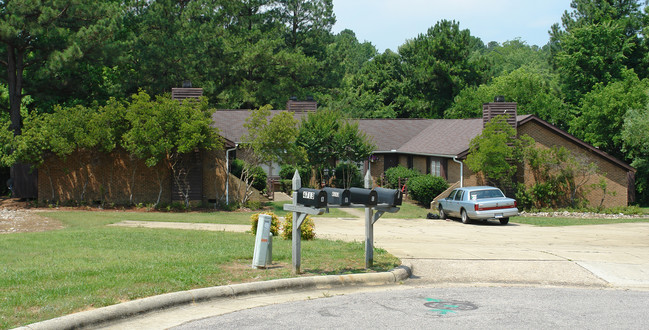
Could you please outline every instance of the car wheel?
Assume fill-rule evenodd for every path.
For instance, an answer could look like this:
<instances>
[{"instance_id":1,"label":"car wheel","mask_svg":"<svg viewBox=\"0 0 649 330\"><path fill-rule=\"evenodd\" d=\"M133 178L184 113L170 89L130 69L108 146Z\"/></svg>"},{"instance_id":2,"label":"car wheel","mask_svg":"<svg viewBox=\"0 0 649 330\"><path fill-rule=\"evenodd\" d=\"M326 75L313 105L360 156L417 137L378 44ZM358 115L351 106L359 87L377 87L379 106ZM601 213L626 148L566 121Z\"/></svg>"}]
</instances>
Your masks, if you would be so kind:
<instances>
[{"instance_id":1,"label":"car wheel","mask_svg":"<svg viewBox=\"0 0 649 330\"><path fill-rule=\"evenodd\" d=\"M461 212L461 217L462 223L466 224L470 223L470 220L467 215L466 210L462 209Z\"/></svg>"},{"instance_id":2,"label":"car wheel","mask_svg":"<svg viewBox=\"0 0 649 330\"><path fill-rule=\"evenodd\" d=\"M439 211L440 220L441 219L446 219L447 217L447 216L444 210L442 209L444 208L440 205L438 209Z\"/></svg>"},{"instance_id":3,"label":"car wheel","mask_svg":"<svg viewBox=\"0 0 649 330\"><path fill-rule=\"evenodd\" d=\"M499 219L499 220L502 226L503 225L507 225L509 221L509 218L503 218Z\"/></svg>"}]
</instances>

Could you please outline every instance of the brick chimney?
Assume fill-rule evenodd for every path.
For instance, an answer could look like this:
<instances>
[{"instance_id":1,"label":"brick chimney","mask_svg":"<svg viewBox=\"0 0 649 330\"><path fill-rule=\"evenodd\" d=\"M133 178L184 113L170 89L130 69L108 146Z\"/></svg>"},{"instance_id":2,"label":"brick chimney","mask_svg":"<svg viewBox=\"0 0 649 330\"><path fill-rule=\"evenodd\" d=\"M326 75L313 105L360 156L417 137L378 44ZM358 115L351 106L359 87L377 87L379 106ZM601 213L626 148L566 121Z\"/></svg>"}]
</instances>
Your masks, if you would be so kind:
<instances>
[{"instance_id":1,"label":"brick chimney","mask_svg":"<svg viewBox=\"0 0 649 330\"><path fill-rule=\"evenodd\" d=\"M308 96L306 100L298 101L297 97L293 96L288 101L286 107L288 111L292 111L297 113L308 112L313 112L317 111L317 103L312 96Z\"/></svg>"},{"instance_id":2,"label":"brick chimney","mask_svg":"<svg viewBox=\"0 0 649 330\"><path fill-rule=\"evenodd\" d=\"M517 129L517 102L505 102L504 96L495 96L494 102L488 103L483 103L483 127L495 117L500 115L504 115L508 116L507 122L515 129Z\"/></svg>"},{"instance_id":3,"label":"brick chimney","mask_svg":"<svg viewBox=\"0 0 649 330\"><path fill-rule=\"evenodd\" d=\"M192 88L191 81L187 80L183 82L183 88L172 88L172 99L181 101L187 99L196 99L200 98L203 94L203 88Z\"/></svg>"}]
</instances>

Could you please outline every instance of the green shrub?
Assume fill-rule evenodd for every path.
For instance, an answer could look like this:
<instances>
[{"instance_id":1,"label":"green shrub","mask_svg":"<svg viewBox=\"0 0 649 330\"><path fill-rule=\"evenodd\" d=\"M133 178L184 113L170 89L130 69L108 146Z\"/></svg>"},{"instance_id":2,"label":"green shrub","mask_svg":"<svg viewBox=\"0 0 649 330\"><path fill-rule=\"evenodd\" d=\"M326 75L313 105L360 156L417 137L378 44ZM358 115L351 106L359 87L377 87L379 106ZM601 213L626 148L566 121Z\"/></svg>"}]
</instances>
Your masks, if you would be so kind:
<instances>
[{"instance_id":1,"label":"green shrub","mask_svg":"<svg viewBox=\"0 0 649 330\"><path fill-rule=\"evenodd\" d=\"M531 191L527 189L525 185L519 182L515 196L519 209L525 210L529 210L535 205L534 196Z\"/></svg>"},{"instance_id":2,"label":"green shrub","mask_svg":"<svg viewBox=\"0 0 649 330\"><path fill-rule=\"evenodd\" d=\"M334 186L340 188L359 187L363 187L363 179L359 170L357 166L353 164L340 163L334 170L334 178L333 182ZM348 181L350 184L348 187L346 184Z\"/></svg>"},{"instance_id":3,"label":"green shrub","mask_svg":"<svg viewBox=\"0 0 649 330\"><path fill-rule=\"evenodd\" d=\"M306 217L302 224L300 228L301 232L301 238L304 240L310 240L315 238L315 224L310 216L306 216ZM286 213L285 219L282 226L282 237L288 240L292 239L292 212Z\"/></svg>"},{"instance_id":4,"label":"green shrub","mask_svg":"<svg viewBox=\"0 0 649 330\"><path fill-rule=\"evenodd\" d=\"M271 222L270 232L274 235L272 236L278 236L279 232L280 224L280 222L278 218L274 213L270 212L264 212L262 213L256 213L254 214L250 217L251 221L251 230L253 235L256 235L257 226L258 226L259 215L262 214L270 215L272 217Z\"/></svg>"},{"instance_id":5,"label":"green shrub","mask_svg":"<svg viewBox=\"0 0 649 330\"><path fill-rule=\"evenodd\" d=\"M401 183L404 185L405 179L409 179L421 176L422 174L418 171L413 169L409 169L400 165L399 166L393 167L385 171L386 188L399 189L399 180L401 177Z\"/></svg>"},{"instance_id":6,"label":"green shrub","mask_svg":"<svg viewBox=\"0 0 649 330\"><path fill-rule=\"evenodd\" d=\"M631 205L633 206L621 206L609 208L604 209L602 213L611 214L615 214L636 215L644 215L648 213L643 210L643 209L635 205Z\"/></svg>"},{"instance_id":7,"label":"green shrub","mask_svg":"<svg viewBox=\"0 0 649 330\"><path fill-rule=\"evenodd\" d=\"M428 206L433 199L448 188L448 183L443 178L430 175L422 175L409 179L407 189L410 197L422 205Z\"/></svg>"},{"instance_id":8,"label":"green shrub","mask_svg":"<svg viewBox=\"0 0 649 330\"><path fill-rule=\"evenodd\" d=\"M248 209L255 210L259 210L262 208L262 204L261 201L255 200L248 200L245 204L245 205Z\"/></svg>"},{"instance_id":9,"label":"green shrub","mask_svg":"<svg viewBox=\"0 0 649 330\"><path fill-rule=\"evenodd\" d=\"M289 165L282 165L280 172L280 178L287 180L292 180L296 167L293 165L287 164ZM299 166L297 168L303 185L311 180L311 167Z\"/></svg>"},{"instance_id":10,"label":"green shrub","mask_svg":"<svg viewBox=\"0 0 649 330\"><path fill-rule=\"evenodd\" d=\"M251 169L250 174L252 178L253 182L252 187L260 191L266 190L267 182L267 175L265 171L260 166L256 166ZM231 168L230 172L235 176L240 178L244 167L248 165L246 162L240 159L236 159L232 161Z\"/></svg>"},{"instance_id":11,"label":"green shrub","mask_svg":"<svg viewBox=\"0 0 649 330\"><path fill-rule=\"evenodd\" d=\"M281 191L289 195L291 195L292 191L292 180L290 179L283 179L280 181L280 185Z\"/></svg>"}]
</instances>

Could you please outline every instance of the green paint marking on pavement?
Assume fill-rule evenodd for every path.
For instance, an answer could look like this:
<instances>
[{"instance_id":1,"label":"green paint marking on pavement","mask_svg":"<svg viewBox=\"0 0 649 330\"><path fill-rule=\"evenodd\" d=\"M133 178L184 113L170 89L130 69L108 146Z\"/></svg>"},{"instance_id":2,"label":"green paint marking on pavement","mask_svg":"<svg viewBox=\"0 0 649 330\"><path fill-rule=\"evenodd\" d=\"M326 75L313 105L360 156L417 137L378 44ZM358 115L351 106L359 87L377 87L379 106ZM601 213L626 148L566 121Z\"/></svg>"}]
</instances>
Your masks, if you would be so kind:
<instances>
[{"instance_id":1,"label":"green paint marking on pavement","mask_svg":"<svg viewBox=\"0 0 649 330\"><path fill-rule=\"evenodd\" d=\"M458 313L452 310L444 309L432 309L429 311L437 312L441 315L444 315L450 313Z\"/></svg>"}]
</instances>

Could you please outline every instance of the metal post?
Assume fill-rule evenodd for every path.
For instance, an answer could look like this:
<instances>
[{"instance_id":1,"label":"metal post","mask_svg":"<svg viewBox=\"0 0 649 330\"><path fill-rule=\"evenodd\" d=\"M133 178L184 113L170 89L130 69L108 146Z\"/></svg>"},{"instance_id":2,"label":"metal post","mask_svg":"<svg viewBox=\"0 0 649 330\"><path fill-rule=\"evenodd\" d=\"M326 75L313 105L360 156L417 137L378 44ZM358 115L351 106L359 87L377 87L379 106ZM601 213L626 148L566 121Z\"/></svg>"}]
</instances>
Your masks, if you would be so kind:
<instances>
[{"instance_id":1,"label":"metal post","mask_svg":"<svg viewBox=\"0 0 649 330\"><path fill-rule=\"evenodd\" d=\"M292 224L292 274L300 274L301 258L301 238L299 224L299 213L294 211L293 213ZM297 207L297 192L301 187L301 179L297 169L292 180L292 189L293 205Z\"/></svg>"},{"instance_id":2,"label":"metal post","mask_svg":"<svg viewBox=\"0 0 649 330\"><path fill-rule=\"evenodd\" d=\"M365 267L370 269L373 265L373 211L372 207L365 207L365 232L366 236L365 241ZM367 190L372 188L372 179L369 171L365 174L364 182L364 186Z\"/></svg>"}]
</instances>

